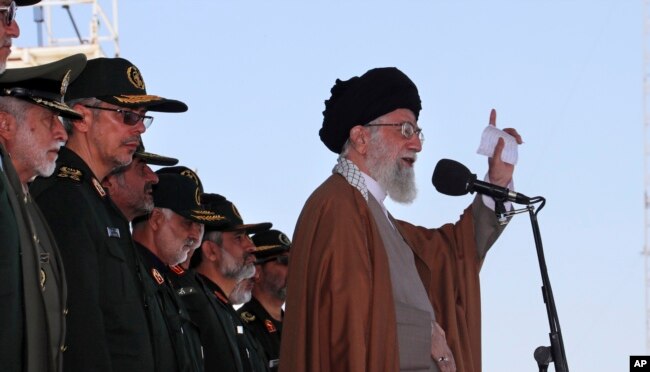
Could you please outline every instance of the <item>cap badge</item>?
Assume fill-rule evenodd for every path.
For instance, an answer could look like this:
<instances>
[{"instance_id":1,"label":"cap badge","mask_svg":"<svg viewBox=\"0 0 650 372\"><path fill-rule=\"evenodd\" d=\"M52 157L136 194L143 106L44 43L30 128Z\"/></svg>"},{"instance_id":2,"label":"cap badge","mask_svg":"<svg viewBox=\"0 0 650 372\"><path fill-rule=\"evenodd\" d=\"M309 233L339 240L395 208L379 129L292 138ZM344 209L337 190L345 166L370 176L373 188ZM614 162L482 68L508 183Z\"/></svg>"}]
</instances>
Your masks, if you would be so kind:
<instances>
[{"instance_id":1,"label":"cap badge","mask_svg":"<svg viewBox=\"0 0 650 372\"><path fill-rule=\"evenodd\" d=\"M61 97L61 101L63 102L63 98L67 90L68 86L70 82L70 78L71 72L73 70L68 70L64 76L61 83L60 93Z\"/></svg>"},{"instance_id":2,"label":"cap badge","mask_svg":"<svg viewBox=\"0 0 650 372\"><path fill-rule=\"evenodd\" d=\"M180 174L187 177L191 179L198 185L200 184L198 177L195 172L194 172L190 170L185 170L180 173Z\"/></svg>"},{"instance_id":3,"label":"cap badge","mask_svg":"<svg viewBox=\"0 0 650 372\"><path fill-rule=\"evenodd\" d=\"M231 204L232 206L233 213L241 220L243 220L240 214L234 204Z\"/></svg>"},{"instance_id":4,"label":"cap badge","mask_svg":"<svg viewBox=\"0 0 650 372\"><path fill-rule=\"evenodd\" d=\"M195 193L195 199L196 205L200 206L201 204L201 197L200 199L201 193L200 189L197 184L197 187Z\"/></svg>"},{"instance_id":5,"label":"cap badge","mask_svg":"<svg viewBox=\"0 0 650 372\"><path fill-rule=\"evenodd\" d=\"M151 269L152 275L156 282L160 285L164 283L164 279L160 273L157 269L154 268L152 270Z\"/></svg>"},{"instance_id":6,"label":"cap badge","mask_svg":"<svg viewBox=\"0 0 650 372\"><path fill-rule=\"evenodd\" d=\"M137 88L143 90L145 89L145 84L143 79L138 69L134 66L130 66L127 70L127 77L131 84Z\"/></svg>"},{"instance_id":7,"label":"cap badge","mask_svg":"<svg viewBox=\"0 0 650 372\"><path fill-rule=\"evenodd\" d=\"M278 237L279 241L284 245L289 246L291 246L291 242L287 236L283 233L280 233Z\"/></svg>"},{"instance_id":8,"label":"cap badge","mask_svg":"<svg viewBox=\"0 0 650 372\"><path fill-rule=\"evenodd\" d=\"M271 321L272 320L266 319L264 322L265 326L270 334L277 331L276 327L274 325Z\"/></svg>"}]
</instances>

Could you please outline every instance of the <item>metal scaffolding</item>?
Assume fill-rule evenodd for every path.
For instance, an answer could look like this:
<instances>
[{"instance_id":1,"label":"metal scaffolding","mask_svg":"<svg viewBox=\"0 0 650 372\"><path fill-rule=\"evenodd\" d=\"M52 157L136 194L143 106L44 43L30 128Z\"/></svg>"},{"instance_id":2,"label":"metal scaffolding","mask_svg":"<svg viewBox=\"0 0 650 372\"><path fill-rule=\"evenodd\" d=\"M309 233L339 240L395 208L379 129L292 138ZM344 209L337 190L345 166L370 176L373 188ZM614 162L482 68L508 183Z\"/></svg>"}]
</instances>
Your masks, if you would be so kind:
<instances>
[{"instance_id":1,"label":"metal scaffolding","mask_svg":"<svg viewBox=\"0 0 650 372\"><path fill-rule=\"evenodd\" d=\"M7 62L9 68L33 66L51 62L76 53L83 53L89 58L119 55L119 44L117 14L117 0L44 0L34 6L20 8L21 12L33 11L38 41L35 47L14 47ZM80 30L76 24L88 25L87 31ZM20 26L23 30L31 25L22 21ZM105 12L105 6L110 6L111 14Z\"/></svg>"}]
</instances>

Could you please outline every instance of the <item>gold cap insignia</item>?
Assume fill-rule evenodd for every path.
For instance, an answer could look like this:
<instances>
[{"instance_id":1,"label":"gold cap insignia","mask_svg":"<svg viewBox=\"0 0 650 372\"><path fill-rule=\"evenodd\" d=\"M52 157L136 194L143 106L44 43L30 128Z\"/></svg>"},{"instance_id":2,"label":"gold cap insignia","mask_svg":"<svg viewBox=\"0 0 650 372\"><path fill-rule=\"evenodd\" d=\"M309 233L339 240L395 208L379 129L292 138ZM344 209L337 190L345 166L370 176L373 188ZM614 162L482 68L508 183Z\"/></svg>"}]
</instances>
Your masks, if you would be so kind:
<instances>
[{"instance_id":1,"label":"gold cap insignia","mask_svg":"<svg viewBox=\"0 0 650 372\"><path fill-rule=\"evenodd\" d=\"M70 77L72 70L68 70L64 76L61 83L60 93L61 97L61 102L63 102L64 96L67 90L68 86L70 82Z\"/></svg>"},{"instance_id":2,"label":"gold cap insignia","mask_svg":"<svg viewBox=\"0 0 650 372\"><path fill-rule=\"evenodd\" d=\"M243 220L240 214L234 204L231 204L232 206L233 213L241 220Z\"/></svg>"},{"instance_id":3,"label":"gold cap insignia","mask_svg":"<svg viewBox=\"0 0 650 372\"><path fill-rule=\"evenodd\" d=\"M127 77L128 79L136 88L144 90L145 88L145 84L143 79L137 67L134 66L130 66L127 70Z\"/></svg>"},{"instance_id":4,"label":"gold cap insignia","mask_svg":"<svg viewBox=\"0 0 650 372\"><path fill-rule=\"evenodd\" d=\"M253 321L255 320L255 316L249 312L245 311L241 313L240 316L242 320L248 323Z\"/></svg>"},{"instance_id":5,"label":"gold cap insignia","mask_svg":"<svg viewBox=\"0 0 650 372\"><path fill-rule=\"evenodd\" d=\"M198 185L200 184L198 177L195 172L194 172L190 170L185 170L180 173L180 174L187 177L191 179Z\"/></svg>"},{"instance_id":6,"label":"gold cap insignia","mask_svg":"<svg viewBox=\"0 0 650 372\"><path fill-rule=\"evenodd\" d=\"M279 241L283 244L287 246L291 246L291 244L292 244L290 240L284 233L280 233L278 237Z\"/></svg>"}]
</instances>

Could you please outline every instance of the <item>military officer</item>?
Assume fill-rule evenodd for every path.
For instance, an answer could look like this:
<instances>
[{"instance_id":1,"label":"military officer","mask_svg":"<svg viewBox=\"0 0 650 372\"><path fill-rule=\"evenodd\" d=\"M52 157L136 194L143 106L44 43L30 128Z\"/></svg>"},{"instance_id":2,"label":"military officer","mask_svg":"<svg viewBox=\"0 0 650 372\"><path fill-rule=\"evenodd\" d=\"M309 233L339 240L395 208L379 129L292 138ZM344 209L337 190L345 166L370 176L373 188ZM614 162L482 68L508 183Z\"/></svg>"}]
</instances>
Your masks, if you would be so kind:
<instances>
[{"instance_id":1,"label":"military officer","mask_svg":"<svg viewBox=\"0 0 650 372\"><path fill-rule=\"evenodd\" d=\"M262 346L266 354L271 371L277 371L279 362L281 333L284 313L282 307L286 299L286 283L289 254L291 243L290 239L282 232L278 230L268 230L251 236L256 248L253 253L256 259L256 271L252 293L252 299L244 304L238 311L242 319Z\"/></svg>"},{"instance_id":2,"label":"military officer","mask_svg":"<svg viewBox=\"0 0 650 372\"><path fill-rule=\"evenodd\" d=\"M67 350L64 360L64 370L78 372L94 371L105 372L155 371L155 367L150 329L145 311L143 289L139 281L134 248L127 221L111 200L100 182L116 168L128 166L140 142L140 137L153 120L146 111L184 112L188 107L182 102L148 94L142 76L137 67L127 60L119 58L97 58L89 61L81 75L69 88L66 98L68 104L81 114L81 119L65 121L70 138L59 156L54 174L48 178L38 180L32 184L31 191L53 230L66 268L69 298Z\"/></svg>"},{"instance_id":3,"label":"military officer","mask_svg":"<svg viewBox=\"0 0 650 372\"><path fill-rule=\"evenodd\" d=\"M171 271L170 266L174 266L186 260L188 253L197 247L203 236L203 222L214 220L215 213L201 209L199 187L192 179L179 174L160 174L158 183L153 186L154 209L145 219L138 219L133 225L133 238L146 271L144 275L155 289L156 301L162 305L163 317L166 323L166 328L154 330L156 337L156 341L164 339L171 342L165 342L166 353L156 354L166 359L165 365L158 371L203 371L203 354L198 331L190 320L186 310L178 297L170 280Z\"/></svg>"},{"instance_id":4,"label":"military officer","mask_svg":"<svg viewBox=\"0 0 650 372\"><path fill-rule=\"evenodd\" d=\"M102 186L108 190L111 199L129 222L133 221L136 217L145 215L151 213L154 207L152 191L154 184L158 183L158 175L148 165L174 165L178 163L178 159L159 155L145 151L144 145L141 142L140 145L134 154L132 163L125 167L118 168L110 173L102 182Z\"/></svg>"},{"instance_id":5,"label":"military officer","mask_svg":"<svg viewBox=\"0 0 650 372\"><path fill-rule=\"evenodd\" d=\"M201 246L194 252L190 265L197 273L196 275L183 275L176 278L177 290L186 306L193 321L198 324L202 343L205 351L205 371L241 372L246 371L267 371L267 363L260 345L244 327L229 298L237 283L254 275L254 258L251 254L255 247L247 234L267 230L271 227L271 223L244 224L236 206L222 196L217 194L204 194L202 200L204 208L213 212L220 220L222 224L211 226L207 225Z\"/></svg>"},{"instance_id":6,"label":"military officer","mask_svg":"<svg viewBox=\"0 0 650 372\"><path fill-rule=\"evenodd\" d=\"M0 338L0 359L3 371L26 371L49 372L61 371L62 353L64 348L66 289L63 267L55 241L40 211L30 196L27 186L36 176L48 176L53 172L59 149L68 137L58 115L76 118L81 116L62 102L68 82L80 73L87 60L84 55L75 55L56 62L36 67L9 70L0 76L0 238L2 245L0 252Z\"/></svg>"}]
</instances>

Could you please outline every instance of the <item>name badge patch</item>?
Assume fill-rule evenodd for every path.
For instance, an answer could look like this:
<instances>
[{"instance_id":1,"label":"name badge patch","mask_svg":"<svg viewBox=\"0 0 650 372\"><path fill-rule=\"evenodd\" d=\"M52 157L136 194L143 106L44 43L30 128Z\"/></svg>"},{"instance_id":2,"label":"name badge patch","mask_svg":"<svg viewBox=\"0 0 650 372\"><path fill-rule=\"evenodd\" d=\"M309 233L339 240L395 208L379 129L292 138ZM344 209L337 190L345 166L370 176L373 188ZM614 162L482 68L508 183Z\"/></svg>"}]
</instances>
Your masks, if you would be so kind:
<instances>
[{"instance_id":1,"label":"name badge patch","mask_svg":"<svg viewBox=\"0 0 650 372\"><path fill-rule=\"evenodd\" d=\"M107 231L108 237L120 238L121 236L119 228L113 227L107 227Z\"/></svg>"}]
</instances>

